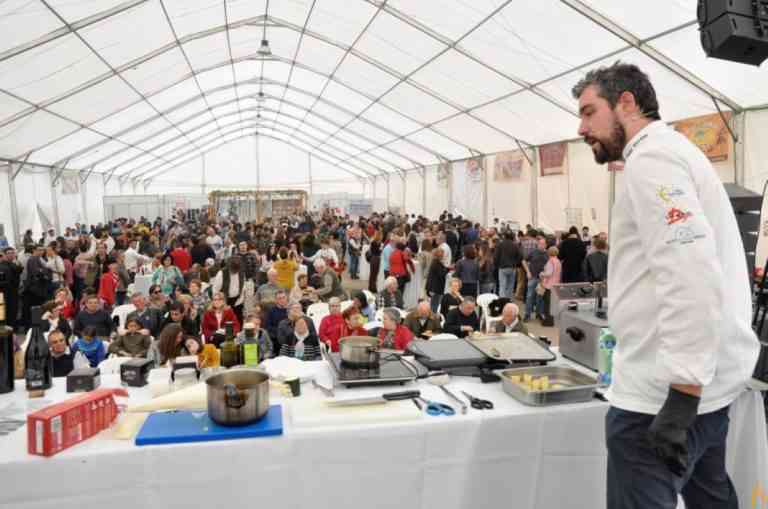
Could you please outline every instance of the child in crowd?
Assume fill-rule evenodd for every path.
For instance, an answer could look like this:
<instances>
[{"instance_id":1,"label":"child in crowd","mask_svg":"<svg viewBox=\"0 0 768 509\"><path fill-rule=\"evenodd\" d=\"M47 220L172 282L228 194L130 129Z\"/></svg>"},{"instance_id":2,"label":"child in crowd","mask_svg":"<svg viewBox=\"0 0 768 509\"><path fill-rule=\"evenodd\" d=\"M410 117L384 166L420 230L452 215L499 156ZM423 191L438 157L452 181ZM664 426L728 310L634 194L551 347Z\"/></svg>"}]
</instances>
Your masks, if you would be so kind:
<instances>
[{"instance_id":1,"label":"child in crowd","mask_svg":"<svg viewBox=\"0 0 768 509\"><path fill-rule=\"evenodd\" d=\"M146 357L151 343L151 337L140 333L142 326L137 317L127 319L126 328L126 333L118 337L115 341L110 344L108 351L123 357L128 357L141 358Z\"/></svg>"},{"instance_id":2,"label":"child in crowd","mask_svg":"<svg viewBox=\"0 0 768 509\"><path fill-rule=\"evenodd\" d=\"M88 326L83 329L82 336L75 341L71 348L73 355L76 355L77 352L82 352L88 360L91 367L97 367L99 363L105 359L106 355L106 349L103 341L96 336L96 328L92 326Z\"/></svg>"}]
</instances>

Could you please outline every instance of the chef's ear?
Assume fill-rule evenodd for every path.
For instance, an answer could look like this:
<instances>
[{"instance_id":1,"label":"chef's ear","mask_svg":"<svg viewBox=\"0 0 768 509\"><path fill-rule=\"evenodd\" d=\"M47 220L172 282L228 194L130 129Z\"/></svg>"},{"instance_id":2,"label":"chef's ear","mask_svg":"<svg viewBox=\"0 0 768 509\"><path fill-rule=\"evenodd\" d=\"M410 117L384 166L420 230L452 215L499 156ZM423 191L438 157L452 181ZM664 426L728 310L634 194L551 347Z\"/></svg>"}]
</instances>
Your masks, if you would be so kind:
<instances>
[{"instance_id":1,"label":"chef's ear","mask_svg":"<svg viewBox=\"0 0 768 509\"><path fill-rule=\"evenodd\" d=\"M639 113L639 107L635 99L635 97L632 93L628 91L623 91L619 97L616 106L619 111L623 112L626 116Z\"/></svg>"}]
</instances>

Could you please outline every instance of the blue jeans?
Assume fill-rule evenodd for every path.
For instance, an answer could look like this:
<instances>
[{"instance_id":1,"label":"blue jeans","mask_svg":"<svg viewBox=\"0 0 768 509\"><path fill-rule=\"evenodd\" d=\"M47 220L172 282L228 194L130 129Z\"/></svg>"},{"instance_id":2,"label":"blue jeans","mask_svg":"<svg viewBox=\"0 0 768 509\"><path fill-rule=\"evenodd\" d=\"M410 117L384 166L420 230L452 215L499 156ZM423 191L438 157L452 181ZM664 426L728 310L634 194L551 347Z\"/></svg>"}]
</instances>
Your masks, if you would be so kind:
<instances>
[{"instance_id":1,"label":"blue jeans","mask_svg":"<svg viewBox=\"0 0 768 509\"><path fill-rule=\"evenodd\" d=\"M359 256L355 256L350 254L349 259L350 259L350 263L349 272L350 276L354 278L358 277L359 267Z\"/></svg>"},{"instance_id":2,"label":"blue jeans","mask_svg":"<svg viewBox=\"0 0 768 509\"><path fill-rule=\"evenodd\" d=\"M439 312L440 305L443 295L444 294L434 294L430 296L430 303L432 312L437 313Z\"/></svg>"},{"instance_id":3,"label":"blue jeans","mask_svg":"<svg viewBox=\"0 0 768 509\"><path fill-rule=\"evenodd\" d=\"M533 315L534 307L539 315L543 314L544 307L543 304L543 296L538 295L535 290L540 280L534 278L529 280L528 281L525 303L526 308L525 317L527 318Z\"/></svg>"},{"instance_id":4,"label":"blue jeans","mask_svg":"<svg viewBox=\"0 0 768 509\"><path fill-rule=\"evenodd\" d=\"M499 297L504 297L512 299L517 275L515 268L501 268L498 270L499 274Z\"/></svg>"},{"instance_id":5,"label":"blue jeans","mask_svg":"<svg viewBox=\"0 0 768 509\"><path fill-rule=\"evenodd\" d=\"M699 415L687 434L689 469L682 478L671 473L646 440L646 433L655 416L627 411L611 407L605 418L605 429L608 454L607 485L607 509L633 509L638 508L675 509L677 505L677 494L681 494L688 509L738 509L737 495L725 468L726 442L729 425L728 407L711 413Z\"/></svg>"}]
</instances>

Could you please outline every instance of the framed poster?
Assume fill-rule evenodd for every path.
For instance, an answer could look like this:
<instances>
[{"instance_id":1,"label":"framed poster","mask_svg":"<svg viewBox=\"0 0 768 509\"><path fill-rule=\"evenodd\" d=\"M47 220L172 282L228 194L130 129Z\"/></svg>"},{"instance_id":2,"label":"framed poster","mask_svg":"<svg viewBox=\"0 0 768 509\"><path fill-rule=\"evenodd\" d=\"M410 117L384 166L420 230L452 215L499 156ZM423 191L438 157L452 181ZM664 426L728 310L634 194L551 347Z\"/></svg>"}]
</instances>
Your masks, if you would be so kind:
<instances>
[{"instance_id":1,"label":"framed poster","mask_svg":"<svg viewBox=\"0 0 768 509\"><path fill-rule=\"evenodd\" d=\"M726 124L720 114L716 114L707 115L683 120L672 123L673 127L701 149L711 162L719 162L728 160L731 144L731 137ZM727 121L730 121L731 116L731 112L725 112L724 115Z\"/></svg>"},{"instance_id":2,"label":"framed poster","mask_svg":"<svg viewBox=\"0 0 768 509\"><path fill-rule=\"evenodd\" d=\"M494 165L494 180L499 181L520 180L522 176L523 166L525 160L523 154L519 151L509 151L496 154Z\"/></svg>"},{"instance_id":3,"label":"framed poster","mask_svg":"<svg viewBox=\"0 0 768 509\"><path fill-rule=\"evenodd\" d=\"M566 174L567 170L567 142L561 142L539 146L540 168L540 172L541 176L562 175Z\"/></svg>"}]
</instances>

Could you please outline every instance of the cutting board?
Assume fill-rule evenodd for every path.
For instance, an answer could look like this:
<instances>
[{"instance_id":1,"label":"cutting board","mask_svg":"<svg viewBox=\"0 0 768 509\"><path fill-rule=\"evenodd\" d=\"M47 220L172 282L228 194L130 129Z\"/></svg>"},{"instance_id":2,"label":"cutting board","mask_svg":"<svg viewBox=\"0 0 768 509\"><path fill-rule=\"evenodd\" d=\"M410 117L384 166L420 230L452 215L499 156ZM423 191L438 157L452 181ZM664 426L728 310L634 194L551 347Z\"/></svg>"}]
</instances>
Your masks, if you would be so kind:
<instances>
[{"instance_id":1,"label":"cutting board","mask_svg":"<svg viewBox=\"0 0 768 509\"><path fill-rule=\"evenodd\" d=\"M407 421L420 419L423 414L410 400L404 401L394 401L383 404L358 406L336 407L329 406L322 400L299 400L291 401L292 424L297 427L308 427L371 424L387 422Z\"/></svg>"},{"instance_id":2,"label":"cutting board","mask_svg":"<svg viewBox=\"0 0 768 509\"><path fill-rule=\"evenodd\" d=\"M221 426L212 421L206 412L185 411L153 413L147 419L136 437L135 442L136 446L223 440L283 435L282 409L280 405L272 405L265 416L255 423L244 426Z\"/></svg>"}]
</instances>

